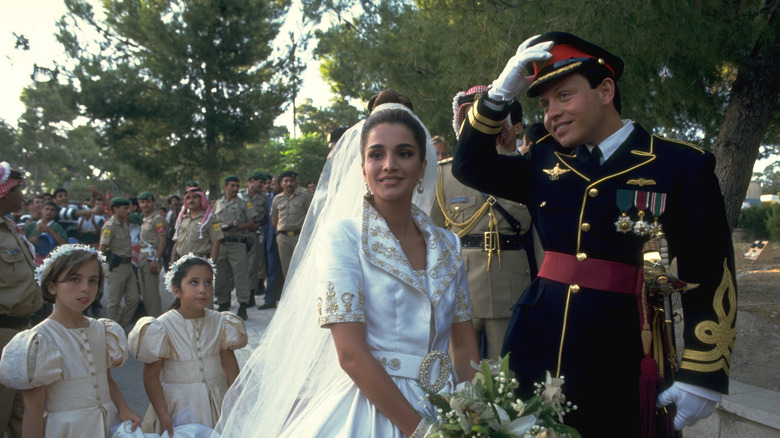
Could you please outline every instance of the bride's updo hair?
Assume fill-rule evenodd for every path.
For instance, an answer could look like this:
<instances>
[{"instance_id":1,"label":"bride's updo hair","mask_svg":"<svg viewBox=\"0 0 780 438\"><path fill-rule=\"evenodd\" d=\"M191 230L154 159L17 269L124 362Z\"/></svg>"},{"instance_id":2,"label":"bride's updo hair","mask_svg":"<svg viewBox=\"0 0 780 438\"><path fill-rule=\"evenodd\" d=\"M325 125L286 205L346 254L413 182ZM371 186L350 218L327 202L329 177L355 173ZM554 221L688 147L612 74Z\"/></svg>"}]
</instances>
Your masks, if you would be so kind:
<instances>
[{"instance_id":1,"label":"bride's updo hair","mask_svg":"<svg viewBox=\"0 0 780 438\"><path fill-rule=\"evenodd\" d=\"M374 108L382 104L389 103L395 103L402 104L414 112L413 104L410 98L397 92L396 90L390 88L384 90L377 94L371 97L368 103L368 110L370 114Z\"/></svg>"},{"instance_id":2,"label":"bride's updo hair","mask_svg":"<svg viewBox=\"0 0 780 438\"><path fill-rule=\"evenodd\" d=\"M406 126L411 131L418 146L420 159L421 162L425 160L426 154L426 134L424 128L410 112L402 109L386 109L371 114L365 122L362 128L360 144L361 158L365 162L365 151L366 145L370 131L381 124L398 124Z\"/></svg>"}]
</instances>

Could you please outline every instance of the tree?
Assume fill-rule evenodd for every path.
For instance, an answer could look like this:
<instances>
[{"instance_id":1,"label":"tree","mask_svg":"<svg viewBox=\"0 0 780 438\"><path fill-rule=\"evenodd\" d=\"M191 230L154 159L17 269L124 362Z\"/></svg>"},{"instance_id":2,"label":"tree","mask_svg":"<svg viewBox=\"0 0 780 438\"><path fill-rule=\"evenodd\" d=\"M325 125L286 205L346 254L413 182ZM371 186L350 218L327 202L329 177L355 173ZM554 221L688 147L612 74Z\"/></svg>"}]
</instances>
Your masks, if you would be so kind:
<instances>
[{"instance_id":1,"label":"tree","mask_svg":"<svg viewBox=\"0 0 780 438\"><path fill-rule=\"evenodd\" d=\"M77 92L71 82L67 81L62 82L55 71L36 68L33 83L23 90L21 99L25 106L25 111L18 121L18 130L5 128L6 142L14 147L7 156L15 165L25 172L31 187L29 193L38 193L58 187L65 187L77 191L79 195L88 193L87 185L94 184L116 189L116 184L128 185L123 181L115 181L112 185L95 181L110 175L111 166L103 157L100 137L94 128L77 122L79 113L76 102Z\"/></svg>"},{"instance_id":2,"label":"tree","mask_svg":"<svg viewBox=\"0 0 780 438\"><path fill-rule=\"evenodd\" d=\"M780 43L777 14L778 0L717 1L705 2L694 0L643 2L613 2L608 0L527 2L519 0L420 0L412 2L386 0L379 2L360 2L364 13L322 32L316 53L321 59L321 67L333 90L343 96L365 99L379 90L390 86L413 98L415 110L433 134L440 133L454 140L451 128L452 97L458 92L476 84L490 84L522 41L532 35L553 30L565 30L595 42L622 56L628 68L620 82L624 116L638 121L655 133L690 141L715 152L730 225L734 225L749 182L752 168L763 142L765 153L775 153L779 130L777 104L780 85L778 70ZM345 14L353 3L311 2L312 9L329 8ZM539 104L521 97L529 121L540 120Z\"/></svg>"},{"instance_id":3,"label":"tree","mask_svg":"<svg viewBox=\"0 0 780 438\"><path fill-rule=\"evenodd\" d=\"M96 122L105 143L107 156L123 165L115 170L131 176L143 177L149 189L168 190L180 188L185 179L196 179L207 183L213 193L217 193L223 177L241 167L247 157L247 144L267 139L293 88L285 80L286 69L296 67L284 53L275 57L272 45L291 0L247 0L239 2L224 0L163 0L150 2L111 0L104 1L105 19L99 19L90 5L83 0L65 0L69 13L60 20L58 38L76 64L71 73L80 88L78 101L87 116ZM99 34L97 47L82 42L78 31L86 26Z\"/></svg>"},{"instance_id":4,"label":"tree","mask_svg":"<svg viewBox=\"0 0 780 438\"><path fill-rule=\"evenodd\" d=\"M297 108L297 123L300 129L303 134L312 133L319 133L325 135L331 132L338 127L350 127L359 121L365 114L351 105L344 98L337 98L332 101L331 107L327 108L318 108L314 106L312 100L308 99Z\"/></svg>"},{"instance_id":5,"label":"tree","mask_svg":"<svg viewBox=\"0 0 780 438\"><path fill-rule=\"evenodd\" d=\"M305 133L296 138L285 137L281 139L275 139L263 145L253 148L252 155L252 162L262 163L260 169L276 175L285 170L292 170L298 173L301 183L309 180L318 181L329 151L323 134L316 133Z\"/></svg>"},{"instance_id":6,"label":"tree","mask_svg":"<svg viewBox=\"0 0 780 438\"><path fill-rule=\"evenodd\" d=\"M780 195L780 160L766 167L761 174L756 174L762 185L761 190L762 194Z\"/></svg>"}]
</instances>

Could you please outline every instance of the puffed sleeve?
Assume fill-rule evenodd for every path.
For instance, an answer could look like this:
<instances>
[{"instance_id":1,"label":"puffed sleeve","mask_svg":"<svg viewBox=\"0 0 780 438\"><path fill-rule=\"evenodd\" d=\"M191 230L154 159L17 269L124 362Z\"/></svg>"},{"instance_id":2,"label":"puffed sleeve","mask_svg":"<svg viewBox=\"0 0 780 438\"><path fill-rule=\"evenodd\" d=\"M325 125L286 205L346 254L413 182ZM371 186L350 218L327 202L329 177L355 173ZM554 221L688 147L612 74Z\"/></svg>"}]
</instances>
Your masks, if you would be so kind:
<instances>
[{"instance_id":1,"label":"puffed sleeve","mask_svg":"<svg viewBox=\"0 0 780 438\"><path fill-rule=\"evenodd\" d=\"M243 347L247 345L247 330L244 322L241 318L230 312L222 312L224 320L221 336L220 349L223 350L235 350Z\"/></svg>"},{"instance_id":2,"label":"puffed sleeve","mask_svg":"<svg viewBox=\"0 0 780 438\"><path fill-rule=\"evenodd\" d=\"M34 330L27 330L16 335L6 346L0 359L0 383L8 387L20 390L25 390L49 385L61 379L62 371L62 356L58 347L49 337Z\"/></svg>"},{"instance_id":3,"label":"puffed sleeve","mask_svg":"<svg viewBox=\"0 0 780 438\"><path fill-rule=\"evenodd\" d=\"M354 322L365 322L364 305L363 279L358 252L360 245L358 231L350 228L351 222L347 221L341 221L330 225L322 235L327 237L317 244L318 258L318 270L316 286L319 325L323 327L333 323Z\"/></svg>"},{"instance_id":4,"label":"puffed sleeve","mask_svg":"<svg viewBox=\"0 0 780 438\"><path fill-rule=\"evenodd\" d=\"M473 319L473 311L471 303L467 281L467 276L465 268L465 264L462 264L453 283L455 290L455 314L453 318L453 323L460 322L469 321Z\"/></svg>"},{"instance_id":5,"label":"puffed sleeve","mask_svg":"<svg viewBox=\"0 0 780 438\"><path fill-rule=\"evenodd\" d=\"M107 361L109 368L117 368L123 365L127 358L127 339L124 330L119 324L112 320L106 318L102 318L98 320L105 327L106 335L106 341Z\"/></svg>"},{"instance_id":6,"label":"puffed sleeve","mask_svg":"<svg viewBox=\"0 0 780 438\"><path fill-rule=\"evenodd\" d=\"M128 345L130 353L139 361L145 363L152 363L164 359L168 359L170 355L170 347L167 335L161 323L155 317L143 317L137 321L133 329L128 336Z\"/></svg>"}]
</instances>

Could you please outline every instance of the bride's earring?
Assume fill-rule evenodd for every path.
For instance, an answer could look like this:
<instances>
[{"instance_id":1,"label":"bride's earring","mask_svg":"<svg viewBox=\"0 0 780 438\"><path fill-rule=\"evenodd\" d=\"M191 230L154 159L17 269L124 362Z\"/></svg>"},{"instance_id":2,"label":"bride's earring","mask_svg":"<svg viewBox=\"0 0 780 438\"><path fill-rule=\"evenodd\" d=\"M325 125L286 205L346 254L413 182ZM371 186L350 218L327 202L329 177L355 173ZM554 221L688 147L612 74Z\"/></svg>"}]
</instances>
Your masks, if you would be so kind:
<instances>
[{"instance_id":1,"label":"bride's earring","mask_svg":"<svg viewBox=\"0 0 780 438\"><path fill-rule=\"evenodd\" d=\"M421 178L419 179L418 180L417 188L416 190L418 194L422 194L424 190L423 185L423 179Z\"/></svg>"},{"instance_id":2,"label":"bride's earring","mask_svg":"<svg viewBox=\"0 0 780 438\"><path fill-rule=\"evenodd\" d=\"M364 198L369 199L372 197L373 197L373 193L371 191L369 186L367 182L365 183L366 187L366 193L364 194Z\"/></svg>"}]
</instances>

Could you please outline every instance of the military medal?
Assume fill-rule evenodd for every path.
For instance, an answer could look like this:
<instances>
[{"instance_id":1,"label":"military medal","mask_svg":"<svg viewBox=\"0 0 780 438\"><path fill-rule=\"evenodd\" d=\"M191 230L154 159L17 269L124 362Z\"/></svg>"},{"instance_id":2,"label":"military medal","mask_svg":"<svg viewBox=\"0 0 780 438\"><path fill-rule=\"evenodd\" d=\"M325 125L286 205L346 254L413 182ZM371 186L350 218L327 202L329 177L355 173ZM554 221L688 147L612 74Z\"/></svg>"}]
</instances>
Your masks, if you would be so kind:
<instances>
[{"instance_id":1,"label":"military medal","mask_svg":"<svg viewBox=\"0 0 780 438\"><path fill-rule=\"evenodd\" d=\"M624 233L628 233L632 231L634 223L630 218L627 213L633 205L633 191L629 190L619 189L617 191L617 205L621 212L621 215L615 223L616 229L619 232Z\"/></svg>"},{"instance_id":2,"label":"military medal","mask_svg":"<svg viewBox=\"0 0 780 438\"><path fill-rule=\"evenodd\" d=\"M654 193L651 194L650 205L654 218L654 222L649 227L650 235L655 238L664 236L661 225L658 221L659 216L664 213L667 194L663 193Z\"/></svg>"},{"instance_id":3,"label":"military medal","mask_svg":"<svg viewBox=\"0 0 780 438\"><path fill-rule=\"evenodd\" d=\"M634 197L634 204L638 210L639 219L634 223L633 232L639 236L645 236L650 234L649 229L649 224L643 220L645 215L644 209L648 209L648 205L650 192L636 191Z\"/></svg>"}]
</instances>

